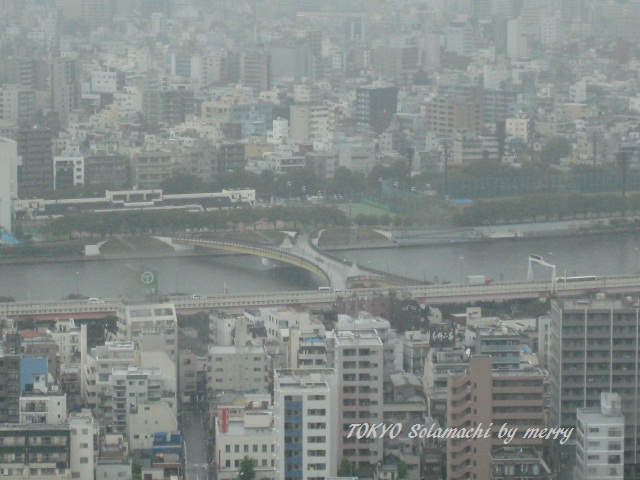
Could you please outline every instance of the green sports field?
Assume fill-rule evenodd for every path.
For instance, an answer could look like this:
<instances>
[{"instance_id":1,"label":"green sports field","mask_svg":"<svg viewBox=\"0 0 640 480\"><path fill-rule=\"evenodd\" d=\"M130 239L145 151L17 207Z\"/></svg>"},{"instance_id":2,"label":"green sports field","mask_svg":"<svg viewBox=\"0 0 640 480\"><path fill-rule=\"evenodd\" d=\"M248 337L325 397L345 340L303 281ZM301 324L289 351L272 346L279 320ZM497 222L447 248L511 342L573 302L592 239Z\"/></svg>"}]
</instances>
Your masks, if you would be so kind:
<instances>
[{"instance_id":1,"label":"green sports field","mask_svg":"<svg viewBox=\"0 0 640 480\"><path fill-rule=\"evenodd\" d=\"M393 215L388 211L382 208L377 207L361 203L353 203L351 206L351 213L353 217L357 216L358 214L371 215L378 215L388 214ZM337 208L348 215L350 211L350 207L349 203L337 204Z\"/></svg>"}]
</instances>

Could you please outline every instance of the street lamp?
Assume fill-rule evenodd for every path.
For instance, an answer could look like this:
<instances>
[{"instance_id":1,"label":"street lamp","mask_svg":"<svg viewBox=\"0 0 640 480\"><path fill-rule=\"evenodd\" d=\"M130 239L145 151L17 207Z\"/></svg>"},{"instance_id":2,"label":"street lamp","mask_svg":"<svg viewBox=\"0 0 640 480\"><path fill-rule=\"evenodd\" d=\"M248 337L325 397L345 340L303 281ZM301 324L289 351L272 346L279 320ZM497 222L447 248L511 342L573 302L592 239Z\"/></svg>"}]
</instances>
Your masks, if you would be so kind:
<instances>
[{"instance_id":1,"label":"street lamp","mask_svg":"<svg viewBox=\"0 0 640 480\"><path fill-rule=\"evenodd\" d=\"M465 282L465 269L464 258L465 257L461 256L458 258L462 261L461 262L462 282L460 283L464 284Z\"/></svg>"}]
</instances>

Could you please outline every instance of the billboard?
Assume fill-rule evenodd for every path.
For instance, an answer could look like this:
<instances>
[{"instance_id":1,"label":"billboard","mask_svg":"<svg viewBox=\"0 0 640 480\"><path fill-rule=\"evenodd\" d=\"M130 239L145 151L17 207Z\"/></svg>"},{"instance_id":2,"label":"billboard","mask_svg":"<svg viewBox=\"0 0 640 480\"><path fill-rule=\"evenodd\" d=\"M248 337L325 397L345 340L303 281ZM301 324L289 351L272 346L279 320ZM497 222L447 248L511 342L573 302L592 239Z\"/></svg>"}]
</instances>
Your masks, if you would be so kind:
<instances>
[{"instance_id":1,"label":"billboard","mask_svg":"<svg viewBox=\"0 0 640 480\"><path fill-rule=\"evenodd\" d=\"M455 345L455 326L447 324L431 324L429 332L429 340L430 346L435 347L449 347Z\"/></svg>"}]
</instances>

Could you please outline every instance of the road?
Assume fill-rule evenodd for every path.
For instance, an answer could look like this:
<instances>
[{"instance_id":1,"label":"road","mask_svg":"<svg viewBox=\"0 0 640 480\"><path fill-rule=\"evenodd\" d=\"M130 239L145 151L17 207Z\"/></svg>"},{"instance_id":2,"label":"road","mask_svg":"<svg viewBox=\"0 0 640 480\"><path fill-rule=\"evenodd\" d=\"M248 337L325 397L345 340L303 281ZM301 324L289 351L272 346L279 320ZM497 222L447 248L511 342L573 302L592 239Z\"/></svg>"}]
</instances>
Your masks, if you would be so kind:
<instances>
[{"instance_id":1,"label":"road","mask_svg":"<svg viewBox=\"0 0 640 480\"><path fill-rule=\"evenodd\" d=\"M209 473L207 465L207 453L208 437L203 414L203 410L193 406L185 406L181 411L181 430L185 444L185 480L209 480Z\"/></svg>"}]
</instances>

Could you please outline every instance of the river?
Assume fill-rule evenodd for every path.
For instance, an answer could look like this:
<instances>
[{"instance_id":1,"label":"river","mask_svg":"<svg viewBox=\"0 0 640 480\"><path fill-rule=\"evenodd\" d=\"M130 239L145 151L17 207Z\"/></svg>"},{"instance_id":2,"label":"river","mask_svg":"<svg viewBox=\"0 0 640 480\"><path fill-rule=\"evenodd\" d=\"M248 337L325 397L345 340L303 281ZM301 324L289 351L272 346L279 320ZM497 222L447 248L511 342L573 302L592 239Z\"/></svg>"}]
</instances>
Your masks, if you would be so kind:
<instances>
[{"instance_id":1,"label":"river","mask_svg":"<svg viewBox=\"0 0 640 480\"><path fill-rule=\"evenodd\" d=\"M530 254L540 255L548 262L557 266L557 276L563 276L565 271L570 275L618 275L640 271L640 235L633 232L584 236L557 237L454 244L431 246L362 250L346 250L336 253L344 258L385 271L423 280L461 282L469 275L486 275L495 280L525 280L527 273L527 259ZM259 258L242 256L212 256L208 257L176 257L144 260L145 267L158 271L159 289L162 293L178 293L219 294L224 292L241 293L315 289L319 281L307 272L294 268L265 266ZM82 261L47 263L39 265L25 264L0 265L0 296L10 296L20 301L61 299L70 294L79 294L89 297L116 298L129 292L135 287L131 268L127 267L136 261ZM537 279L550 278L550 272L539 266L533 271Z\"/></svg>"}]
</instances>

